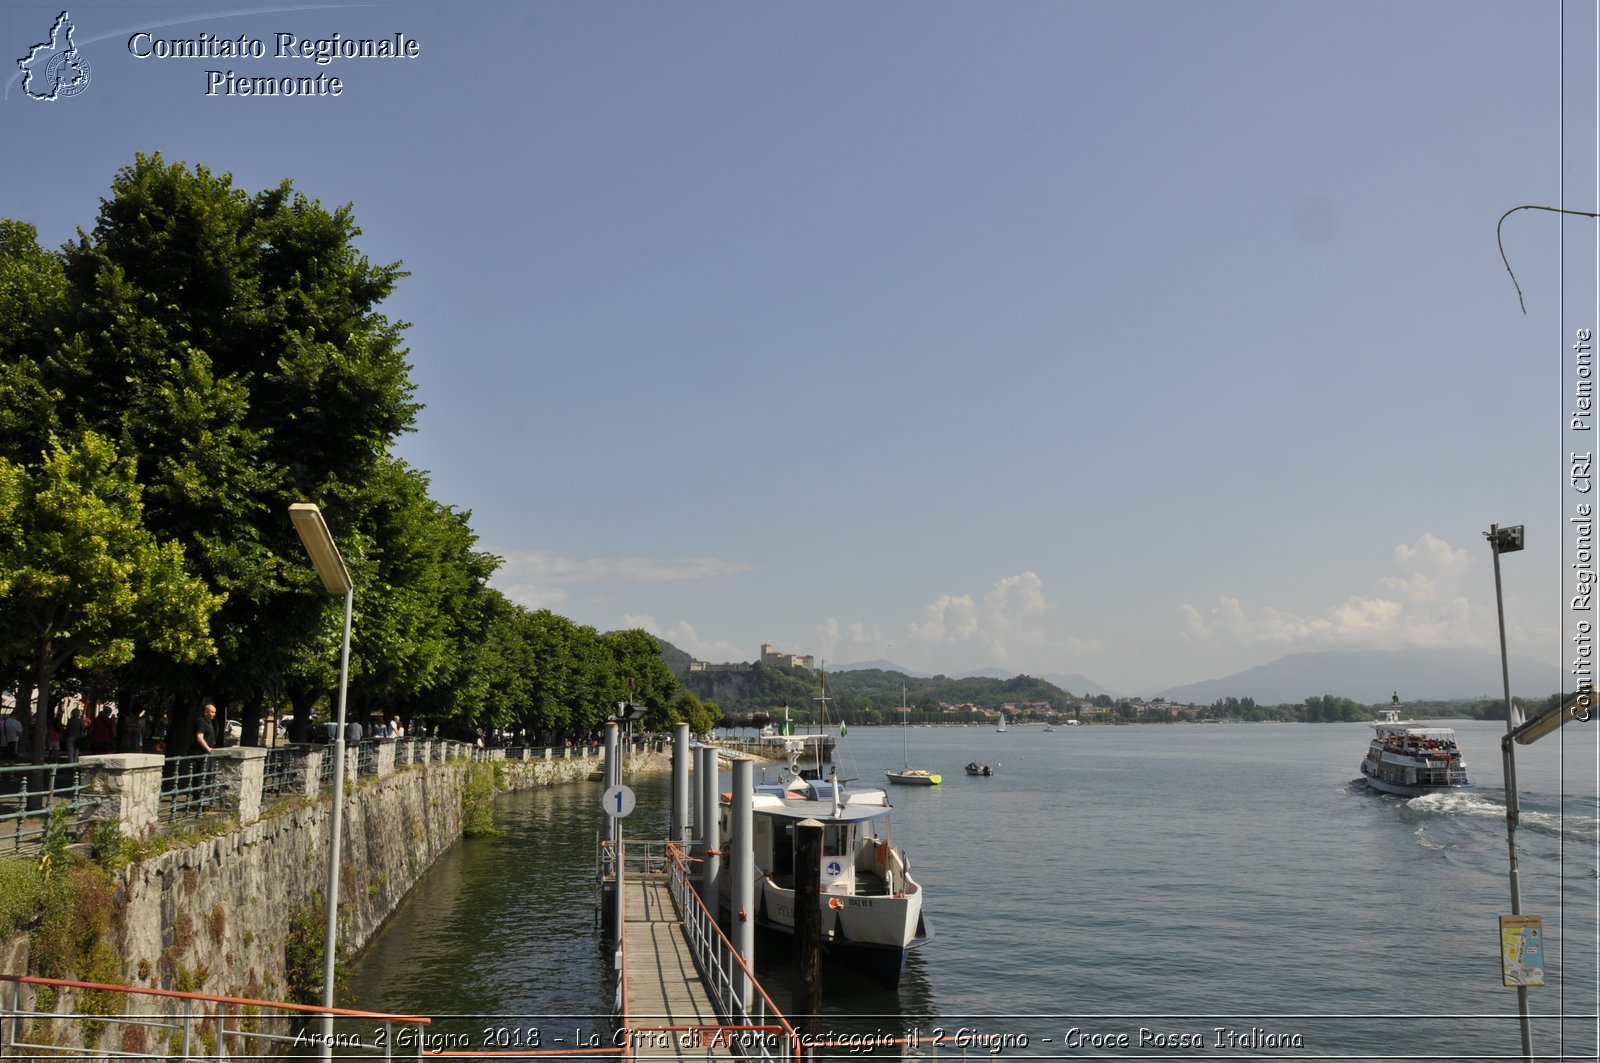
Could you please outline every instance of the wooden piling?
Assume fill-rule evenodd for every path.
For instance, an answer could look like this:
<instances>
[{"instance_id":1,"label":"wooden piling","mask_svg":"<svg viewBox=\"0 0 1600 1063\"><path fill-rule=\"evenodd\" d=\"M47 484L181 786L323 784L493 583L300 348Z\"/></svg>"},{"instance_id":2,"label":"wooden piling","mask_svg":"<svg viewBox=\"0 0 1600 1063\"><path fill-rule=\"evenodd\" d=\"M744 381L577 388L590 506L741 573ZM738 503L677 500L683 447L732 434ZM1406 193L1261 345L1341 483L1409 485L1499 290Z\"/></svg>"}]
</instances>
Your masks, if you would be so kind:
<instances>
[{"instance_id":1,"label":"wooden piling","mask_svg":"<svg viewBox=\"0 0 1600 1063\"><path fill-rule=\"evenodd\" d=\"M795 832L794 952L796 968L794 997L791 1007L791 1021L814 1039L821 1034L822 985L820 969L822 932L821 905L821 870L824 827L821 822L809 818L796 825Z\"/></svg>"}]
</instances>

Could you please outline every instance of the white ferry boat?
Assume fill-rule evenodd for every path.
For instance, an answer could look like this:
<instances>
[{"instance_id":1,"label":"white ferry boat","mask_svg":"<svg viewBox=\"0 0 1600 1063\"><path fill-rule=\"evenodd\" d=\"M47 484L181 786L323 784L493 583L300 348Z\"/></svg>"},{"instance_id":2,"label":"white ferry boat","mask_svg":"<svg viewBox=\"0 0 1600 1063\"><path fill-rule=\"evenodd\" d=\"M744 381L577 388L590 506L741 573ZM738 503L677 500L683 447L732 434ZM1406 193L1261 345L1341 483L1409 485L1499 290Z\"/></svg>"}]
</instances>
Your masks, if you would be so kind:
<instances>
[{"instance_id":1,"label":"white ferry boat","mask_svg":"<svg viewBox=\"0 0 1600 1063\"><path fill-rule=\"evenodd\" d=\"M1463 756L1457 745L1453 728L1418 726L1412 722L1401 720L1398 708L1384 710L1382 719L1372 723L1375 733L1360 767L1367 784L1377 790L1406 798L1470 785Z\"/></svg>"},{"instance_id":2,"label":"white ferry boat","mask_svg":"<svg viewBox=\"0 0 1600 1063\"><path fill-rule=\"evenodd\" d=\"M906 854L891 843L887 794L881 788L847 790L837 783L791 777L785 784L757 786L752 802L756 885L755 898L757 925L788 936L794 933L795 875L795 825L810 818L824 824L821 904L823 949L829 959L892 986L898 985L907 952L932 936L923 917L923 890L911 875ZM725 860L719 889L725 911L731 903L730 867ZM729 803L725 797L720 810L721 840L729 843Z\"/></svg>"}]
</instances>

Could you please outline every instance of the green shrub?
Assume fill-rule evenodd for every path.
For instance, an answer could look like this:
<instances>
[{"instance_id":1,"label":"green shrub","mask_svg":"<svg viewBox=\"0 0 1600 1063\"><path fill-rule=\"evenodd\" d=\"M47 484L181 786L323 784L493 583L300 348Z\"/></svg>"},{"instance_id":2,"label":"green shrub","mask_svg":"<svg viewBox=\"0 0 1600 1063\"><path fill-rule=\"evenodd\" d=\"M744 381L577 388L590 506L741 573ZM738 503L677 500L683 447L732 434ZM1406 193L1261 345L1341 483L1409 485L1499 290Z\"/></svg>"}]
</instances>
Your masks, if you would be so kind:
<instances>
[{"instance_id":1,"label":"green shrub","mask_svg":"<svg viewBox=\"0 0 1600 1063\"><path fill-rule=\"evenodd\" d=\"M318 1006L324 1001L322 992L325 962L326 923L321 897L314 894L312 906L295 910L290 916L288 932L285 941L285 973L289 1002ZM336 1000L349 975L350 969L346 952L341 949L335 955L334 984Z\"/></svg>"},{"instance_id":2,"label":"green shrub","mask_svg":"<svg viewBox=\"0 0 1600 1063\"><path fill-rule=\"evenodd\" d=\"M83 974L96 964L95 945L111 939L114 919L119 915L115 887L108 873L94 863L80 859L68 860L65 865L55 864L39 906L39 917L33 931L35 944L29 951L30 973L45 977L64 978Z\"/></svg>"},{"instance_id":3,"label":"green shrub","mask_svg":"<svg viewBox=\"0 0 1600 1063\"><path fill-rule=\"evenodd\" d=\"M495 767L488 763L478 762L467 765L464 775L462 789L462 814L463 834L467 837L491 836L498 833L494 820L493 800L497 791Z\"/></svg>"},{"instance_id":4,"label":"green shrub","mask_svg":"<svg viewBox=\"0 0 1600 1063\"><path fill-rule=\"evenodd\" d=\"M41 844L42 852L39 866L47 879L53 878L68 867L70 838L67 824L69 809L66 803L57 803L50 808Z\"/></svg>"},{"instance_id":5,"label":"green shrub","mask_svg":"<svg viewBox=\"0 0 1600 1063\"><path fill-rule=\"evenodd\" d=\"M37 862L27 858L0 859L0 934L6 934L29 927L39 916L45 888L45 877Z\"/></svg>"},{"instance_id":6,"label":"green shrub","mask_svg":"<svg viewBox=\"0 0 1600 1063\"><path fill-rule=\"evenodd\" d=\"M91 835L91 850L94 861L107 871L113 872L132 863L137 854L135 845L124 833L119 820L104 820L96 826Z\"/></svg>"}]
</instances>

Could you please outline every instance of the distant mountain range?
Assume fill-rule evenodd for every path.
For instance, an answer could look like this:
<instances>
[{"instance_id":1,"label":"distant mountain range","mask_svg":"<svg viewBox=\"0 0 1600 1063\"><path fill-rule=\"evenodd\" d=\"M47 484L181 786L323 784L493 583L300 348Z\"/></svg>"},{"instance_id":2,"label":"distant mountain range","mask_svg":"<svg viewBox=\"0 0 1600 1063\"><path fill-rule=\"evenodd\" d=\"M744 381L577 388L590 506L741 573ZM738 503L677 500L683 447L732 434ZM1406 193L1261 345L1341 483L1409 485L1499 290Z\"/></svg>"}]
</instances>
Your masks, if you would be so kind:
<instances>
[{"instance_id":1,"label":"distant mountain range","mask_svg":"<svg viewBox=\"0 0 1600 1063\"><path fill-rule=\"evenodd\" d=\"M1075 695L1091 697L1101 694L1110 694L1109 690L1081 674L1064 675L1057 673L1032 675ZM910 678L931 679L933 674L914 671L889 660L877 660L830 666L828 670L834 672L873 670L898 673ZM948 675L952 679L973 678L991 678L1005 680L1013 678L1020 673L991 667Z\"/></svg>"},{"instance_id":2,"label":"distant mountain range","mask_svg":"<svg viewBox=\"0 0 1600 1063\"><path fill-rule=\"evenodd\" d=\"M932 678L931 674L914 671L889 660L883 659L843 664L833 664L826 666L829 672L876 670L899 673L909 678Z\"/></svg>"},{"instance_id":3,"label":"distant mountain range","mask_svg":"<svg viewBox=\"0 0 1600 1063\"><path fill-rule=\"evenodd\" d=\"M1249 697L1263 705L1298 703L1308 697L1330 694L1366 704L1387 703L1395 692L1404 701L1476 700L1503 697L1499 655L1465 650L1408 649L1391 651L1367 650L1296 653L1228 676L1169 688L1160 693L1168 702L1209 704L1223 697ZM1522 656L1511 656L1508 667L1514 697L1542 698L1562 690L1563 674L1559 668Z\"/></svg>"},{"instance_id":4,"label":"distant mountain range","mask_svg":"<svg viewBox=\"0 0 1600 1063\"><path fill-rule=\"evenodd\" d=\"M1462 650L1409 649L1388 651L1374 650L1299 652L1231 675L1147 692L1147 697L1161 696L1170 702L1208 704L1225 697L1251 698L1261 705L1298 704L1308 697L1330 694L1366 704L1387 703L1395 692L1404 700L1467 701L1502 697L1499 655ZM1559 668L1524 656L1513 655L1508 662L1514 696L1540 698L1561 691L1564 675ZM1090 697L1114 693L1083 674L1040 673L1035 676L1075 695ZM878 669L917 678L931 678L887 660L832 666L831 671ZM954 678L981 677L1008 679L1019 673L995 668L985 668L950 676Z\"/></svg>"},{"instance_id":5,"label":"distant mountain range","mask_svg":"<svg viewBox=\"0 0 1600 1063\"><path fill-rule=\"evenodd\" d=\"M1395 692L1405 701L1470 701L1502 697L1499 655L1467 650L1406 649L1389 651L1375 650L1328 651L1297 653L1228 676L1147 692L1147 697L1161 696L1170 702L1208 704L1227 697L1250 698L1260 705L1298 704L1308 697L1329 694L1367 704L1386 704ZM1564 689L1561 668L1515 654L1508 661L1513 693L1516 697L1541 698ZM1033 676L1077 696L1090 697L1113 692L1082 674L1041 673ZM914 671L887 659L828 666L830 672L880 670L922 680L934 677L929 673ZM981 678L1011 679L1019 673L991 667L949 675L952 679ZM686 669L688 655L664 644L670 663Z\"/></svg>"}]
</instances>

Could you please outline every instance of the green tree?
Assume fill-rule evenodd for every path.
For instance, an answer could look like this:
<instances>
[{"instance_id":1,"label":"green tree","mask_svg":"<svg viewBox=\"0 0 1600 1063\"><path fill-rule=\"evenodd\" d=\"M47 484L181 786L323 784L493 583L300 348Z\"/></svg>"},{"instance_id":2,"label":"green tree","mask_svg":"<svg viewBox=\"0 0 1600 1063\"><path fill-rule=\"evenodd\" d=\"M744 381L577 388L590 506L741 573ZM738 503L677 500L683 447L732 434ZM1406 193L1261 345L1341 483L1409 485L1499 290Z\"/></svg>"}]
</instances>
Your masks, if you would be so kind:
<instances>
[{"instance_id":1,"label":"green tree","mask_svg":"<svg viewBox=\"0 0 1600 1063\"><path fill-rule=\"evenodd\" d=\"M353 567L362 622L354 628L352 656L361 663L352 680L352 702L374 712L386 706L404 706L413 711L430 709L434 715L474 717L489 693L461 665L473 659L462 655L465 647L483 643L494 617L474 606L473 598L481 592L498 559L474 549L477 537L467 523L468 515L429 498L427 477L403 462L386 457L376 463L358 501L361 509L354 521L362 540ZM454 684L473 690L473 697L446 705L432 696ZM485 725L502 725L505 720L484 720Z\"/></svg>"},{"instance_id":2,"label":"green tree","mask_svg":"<svg viewBox=\"0 0 1600 1063\"><path fill-rule=\"evenodd\" d=\"M44 448L51 433L59 428L57 409L61 396L53 392L46 380L44 363L53 345L54 331L66 307L64 275L60 259L38 247L34 226L0 218L0 455L20 462L35 458Z\"/></svg>"},{"instance_id":3,"label":"green tree","mask_svg":"<svg viewBox=\"0 0 1600 1063\"><path fill-rule=\"evenodd\" d=\"M624 688L618 699L625 697L644 705L663 719L668 718L670 709L680 689L679 681L662 658L660 642L643 630L635 628L610 632L603 636L603 641L615 664L614 672L623 682Z\"/></svg>"},{"instance_id":4,"label":"green tree","mask_svg":"<svg viewBox=\"0 0 1600 1063\"><path fill-rule=\"evenodd\" d=\"M1325 694L1326 695L1309 697L1304 701L1305 717L1309 722L1347 722L1366 718L1369 714L1364 708L1351 699Z\"/></svg>"},{"instance_id":5,"label":"green tree","mask_svg":"<svg viewBox=\"0 0 1600 1063\"><path fill-rule=\"evenodd\" d=\"M254 196L234 186L230 177L142 155L118 173L91 229L54 256L38 250L30 227L0 222L0 412L0 433L0 455L28 460L50 431L96 431L136 460L145 490L145 523L159 538L180 541L194 570L226 602L212 623L219 654L202 670L142 650L130 667L137 681L195 694L203 684L225 699L242 698L250 705L305 684L306 646L321 639L328 607L284 514L290 501L318 500L335 520L364 512L358 502L398 435L411 427L416 411L400 324L377 310L404 273L395 265L374 265L357 251L352 208L325 209L284 182ZM356 547L360 529L348 524L341 546ZM425 645L405 663L413 666L433 650Z\"/></svg>"},{"instance_id":6,"label":"green tree","mask_svg":"<svg viewBox=\"0 0 1600 1063\"><path fill-rule=\"evenodd\" d=\"M31 747L33 763L43 763L52 682L59 668L70 660L80 669L105 668L126 662L139 644L182 661L196 661L214 652L208 621L222 601L186 570L182 546L170 540L160 541L142 524L141 490L132 459L119 458L109 441L88 432L71 448L54 440L37 467L22 467L0 457L0 585L8 605L0 622L6 643L31 650L37 668L35 682L41 711L35 716Z\"/></svg>"},{"instance_id":7,"label":"green tree","mask_svg":"<svg viewBox=\"0 0 1600 1063\"><path fill-rule=\"evenodd\" d=\"M703 702L693 693L686 689L678 693L672 706L673 724L679 721L688 723L692 735L702 735L707 734L716 727L721 717L721 711L715 702ZM652 729L667 730L671 728L652 726Z\"/></svg>"}]
</instances>

